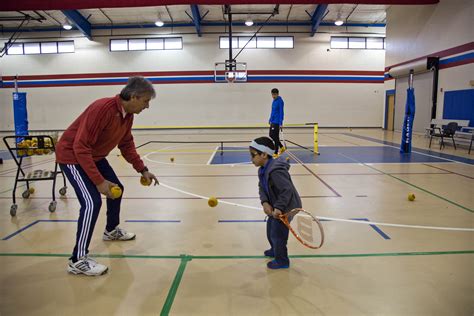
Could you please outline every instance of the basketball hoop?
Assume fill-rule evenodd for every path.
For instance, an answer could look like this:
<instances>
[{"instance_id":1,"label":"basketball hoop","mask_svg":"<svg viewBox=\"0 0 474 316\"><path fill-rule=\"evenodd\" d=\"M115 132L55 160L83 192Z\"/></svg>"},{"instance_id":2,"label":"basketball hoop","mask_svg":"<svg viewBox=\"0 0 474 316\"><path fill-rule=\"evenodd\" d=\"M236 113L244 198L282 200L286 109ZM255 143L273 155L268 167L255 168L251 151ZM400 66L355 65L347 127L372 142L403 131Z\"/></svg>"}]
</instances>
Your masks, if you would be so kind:
<instances>
[{"instance_id":1,"label":"basketball hoop","mask_svg":"<svg viewBox=\"0 0 474 316\"><path fill-rule=\"evenodd\" d=\"M227 61L225 62L215 62L214 79L215 83L224 83L247 82L248 77L247 76L247 64L239 62L232 61L232 62Z\"/></svg>"},{"instance_id":2,"label":"basketball hoop","mask_svg":"<svg viewBox=\"0 0 474 316\"><path fill-rule=\"evenodd\" d=\"M237 77L235 72L231 71L227 71L225 74L226 81L229 83L234 83Z\"/></svg>"}]
</instances>

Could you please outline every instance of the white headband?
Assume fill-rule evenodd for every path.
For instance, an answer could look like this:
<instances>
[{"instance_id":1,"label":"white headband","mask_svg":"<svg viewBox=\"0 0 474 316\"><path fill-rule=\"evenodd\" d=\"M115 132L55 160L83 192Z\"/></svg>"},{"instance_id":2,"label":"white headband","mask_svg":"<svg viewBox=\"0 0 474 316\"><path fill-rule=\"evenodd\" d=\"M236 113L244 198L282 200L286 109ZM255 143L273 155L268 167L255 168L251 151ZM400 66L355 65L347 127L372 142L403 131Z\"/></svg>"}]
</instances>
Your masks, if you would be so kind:
<instances>
[{"instance_id":1,"label":"white headband","mask_svg":"<svg viewBox=\"0 0 474 316\"><path fill-rule=\"evenodd\" d=\"M274 150L271 149L271 148L264 145L259 144L254 141L253 140L249 146L261 152L267 153L269 156L273 156Z\"/></svg>"}]
</instances>

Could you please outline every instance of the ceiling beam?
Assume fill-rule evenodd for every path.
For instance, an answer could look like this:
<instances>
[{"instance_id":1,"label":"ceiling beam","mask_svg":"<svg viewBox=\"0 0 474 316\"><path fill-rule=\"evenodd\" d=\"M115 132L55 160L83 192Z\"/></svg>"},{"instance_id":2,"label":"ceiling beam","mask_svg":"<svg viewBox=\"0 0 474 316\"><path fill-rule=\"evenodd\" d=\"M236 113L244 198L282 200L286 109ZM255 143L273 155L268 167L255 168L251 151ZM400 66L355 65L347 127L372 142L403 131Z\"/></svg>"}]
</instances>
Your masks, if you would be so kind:
<instances>
[{"instance_id":1,"label":"ceiling beam","mask_svg":"<svg viewBox=\"0 0 474 316\"><path fill-rule=\"evenodd\" d=\"M328 6L328 4L319 4L315 10L311 18L311 36L312 38L315 34L324 16Z\"/></svg>"},{"instance_id":2,"label":"ceiling beam","mask_svg":"<svg viewBox=\"0 0 474 316\"><path fill-rule=\"evenodd\" d=\"M81 15L78 10L62 10L62 13L68 18L70 22L76 26L88 39L92 41L91 29L91 25L86 18Z\"/></svg>"},{"instance_id":3,"label":"ceiling beam","mask_svg":"<svg viewBox=\"0 0 474 316\"><path fill-rule=\"evenodd\" d=\"M193 22L195 26L198 37L200 37L202 36L201 31L201 16L199 10L199 8L197 4L191 4L191 9L193 18Z\"/></svg>"},{"instance_id":4,"label":"ceiling beam","mask_svg":"<svg viewBox=\"0 0 474 316\"><path fill-rule=\"evenodd\" d=\"M153 22L148 24L124 24L102 25L91 26L92 30L103 30L126 29L136 29L157 28ZM261 22L255 22L253 26L259 26L263 25L268 26L311 26L311 21L290 21L288 22L269 22L265 23ZM22 28L22 32L52 32L63 31L63 28L53 27L28 27L26 28ZM382 28L386 27L386 23L345 23L343 27L367 27ZM230 25L226 22L202 22L200 26L211 27L220 27ZM192 23L174 23L161 27L164 28L175 28L184 27L189 28L195 25ZM6 33L16 32L17 28L4 28L0 29ZM334 26L334 22L323 22L318 26ZM245 26L244 22L233 22L232 26ZM200 34L203 34L202 30ZM208 33L212 35L212 32Z\"/></svg>"},{"instance_id":5,"label":"ceiling beam","mask_svg":"<svg viewBox=\"0 0 474 316\"><path fill-rule=\"evenodd\" d=\"M6 1L4 0L0 2L0 11L35 10L72 10L102 8L133 7L160 6L169 5L192 5L196 1L186 0L93 0L50 0L46 1L30 0L24 0ZM365 4L394 5L420 5L437 4L440 0L327 0L323 1L307 0L299 0L293 1L283 0L204 0L199 4L212 5L235 4L273 4L316 4L320 2L328 4L340 3Z\"/></svg>"}]
</instances>

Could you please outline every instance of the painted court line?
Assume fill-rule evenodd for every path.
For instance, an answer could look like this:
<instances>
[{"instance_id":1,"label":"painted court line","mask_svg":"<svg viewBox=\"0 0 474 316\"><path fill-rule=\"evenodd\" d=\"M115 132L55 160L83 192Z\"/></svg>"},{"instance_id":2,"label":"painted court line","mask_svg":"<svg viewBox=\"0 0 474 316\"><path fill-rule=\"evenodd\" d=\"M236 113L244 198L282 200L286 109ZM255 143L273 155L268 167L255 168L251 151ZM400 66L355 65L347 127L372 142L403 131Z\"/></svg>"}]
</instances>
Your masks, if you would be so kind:
<instances>
[{"instance_id":1,"label":"painted court line","mask_svg":"<svg viewBox=\"0 0 474 316\"><path fill-rule=\"evenodd\" d=\"M352 223L361 224L383 226L397 227L402 228L421 229L436 230L451 231L455 231L474 232L474 228L468 227L454 227L434 226L414 225L402 224L388 223L378 222L360 221L348 219L338 218L319 216L314 216L321 220L330 220L340 222ZM189 192L167 185L161 182L160 185L175 191L192 196L207 200L210 198L208 197L199 195ZM235 203L230 202L223 200L219 200L219 203L231 205L249 209L261 211L261 208L253 206ZM393 177L403 182L405 181L395 177ZM378 170L374 168L376 170L382 173L384 172ZM433 194L433 193L427 191L428 193ZM420 188L420 190L425 190ZM443 199L445 198L439 197Z\"/></svg>"},{"instance_id":2,"label":"painted court line","mask_svg":"<svg viewBox=\"0 0 474 316\"><path fill-rule=\"evenodd\" d=\"M443 200L464 210L468 211L472 213L474 212L474 210L459 204L455 202L443 197L432 192L420 187L400 178L388 173L387 173L372 166L372 164L368 164L364 163L364 165L371 169L379 172L382 174L389 176L413 187L426 193ZM340 155L359 163L361 163L359 161L353 158L348 156L341 153L339 153ZM470 231L474 230L474 229L467 229ZM457 229L452 229L455 230L459 230Z\"/></svg>"},{"instance_id":3,"label":"painted court line","mask_svg":"<svg viewBox=\"0 0 474 316\"><path fill-rule=\"evenodd\" d=\"M216 153L220 146L216 146L216 149L215 147L214 151L210 157L210 158L207 163L207 165L211 165L211 161L213 160Z\"/></svg>"},{"instance_id":4,"label":"painted court line","mask_svg":"<svg viewBox=\"0 0 474 316\"><path fill-rule=\"evenodd\" d=\"M414 153L422 155L440 159L445 160L451 162L461 163L469 165L474 165L474 159L465 158L447 154L439 153L439 156L433 155L428 152L432 151L428 151L418 148L413 148L412 153ZM385 145L385 146L399 149L400 145L392 142L384 141L369 137L357 135L346 133L341 133L344 135L366 140ZM426 151L425 153L422 151Z\"/></svg>"},{"instance_id":5,"label":"painted court line","mask_svg":"<svg viewBox=\"0 0 474 316\"><path fill-rule=\"evenodd\" d=\"M258 222L258 223L262 222L266 222L266 220L218 220L218 223L253 223ZM373 224L369 224L369 226L377 232L380 236L386 240L392 239L386 234L380 228ZM370 220L366 218L352 218L349 220L358 221L363 221L370 222ZM332 220L325 219L321 219L321 221L330 221Z\"/></svg>"},{"instance_id":6,"label":"painted court line","mask_svg":"<svg viewBox=\"0 0 474 316\"><path fill-rule=\"evenodd\" d=\"M375 257L386 257L409 256L419 256L442 255L451 255L474 254L474 249L470 250L459 250L427 251L405 252L397 252L387 253L383 252L379 253L359 253L327 254L311 254L289 255L290 258L330 258ZM185 256L191 259L203 259L205 260L216 259L268 259L268 257L261 255L241 255L215 256L185 255L142 255L120 254L90 254L91 257L99 258L122 259L181 259ZM0 253L0 257L66 257L70 257L71 253Z\"/></svg>"},{"instance_id":7,"label":"painted court line","mask_svg":"<svg viewBox=\"0 0 474 316\"><path fill-rule=\"evenodd\" d=\"M182 221L178 220L125 220L125 222L136 223L179 223Z\"/></svg>"},{"instance_id":8,"label":"painted court line","mask_svg":"<svg viewBox=\"0 0 474 316\"><path fill-rule=\"evenodd\" d=\"M8 240L24 231L41 222L77 222L77 220L36 220L28 225L5 237L1 240Z\"/></svg>"},{"instance_id":9,"label":"painted court line","mask_svg":"<svg viewBox=\"0 0 474 316\"><path fill-rule=\"evenodd\" d=\"M36 220L13 233L1 239L4 240L8 240L21 233L35 225L42 222L77 222L77 220ZM182 221L178 220L125 220L125 222L132 222L155 223L179 223Z\"/></svg>"}]
</instances>

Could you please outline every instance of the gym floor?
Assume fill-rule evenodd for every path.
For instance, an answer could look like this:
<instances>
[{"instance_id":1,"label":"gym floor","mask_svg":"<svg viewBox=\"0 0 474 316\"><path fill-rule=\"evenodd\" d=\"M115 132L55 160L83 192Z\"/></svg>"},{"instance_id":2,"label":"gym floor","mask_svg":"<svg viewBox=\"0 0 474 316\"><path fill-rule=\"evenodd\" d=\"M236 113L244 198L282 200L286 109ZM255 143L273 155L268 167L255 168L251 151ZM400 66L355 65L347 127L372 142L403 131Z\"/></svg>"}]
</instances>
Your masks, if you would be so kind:
<instances>
[{"instance_id":1,"label":"gym floor","mask_svg":"<svg viewBox=\"0 0 474 316\"><path fill-rule=\"evenodd\" d=\"M103 242L102 235L105 223L105 208L99 217L90 248L91 256L109 267L109 273L99 277L69 275L66 271L67 261L74 245L79 205L76 196L70 188L64 197L59 197L55 213L47 211L51 198L51 181L33 182L35 192L26 200L20 196L25 189L23 181L16 192L18 208L15 218L9 215L16 165L8 158L0 167L0 306L5 315L113 315L155 315L159 313L179 315L472 315L474 304L472 298L474 279L474 235L472 231L438 230L409 227L413 225L473 229L474 195L474 155L468 155L465 146L455 150L449 145L440 151L437 143L428 149L429 139L417 134L413 138L413 153L401 155L398 150L401 133L372 129L319 129L319 156L301 147L313 147L313 130L306 128L285 129L288 147L315 175L293 160L290 171L306 210L317 216L407 225L402 227L323 221L326 242L319 251L306 248L290 235L288 243L291 267L285 270L267 270L263 251L268 248L263 213L249 207L259 207L257 169L251 164L246 142L268 133L266 129L135 131L136 146L152 141L168 141L172 143L150 143L137 149L146 164L165 186L142 187L138 175L116 150L108 158L125 187L122 206L121 227L138 234L136 240L125 242ZM54 155L25 158L26 171L54 168ZM242 204L237 206L220 203L213 209L195 195L216 197L220 200ZM416 201L407 201L408 193L415 193ZM223 156L219 152L221 140L225 142ZM192 143L205 140L212 143Z\"/></svg>"}]
</instances>

